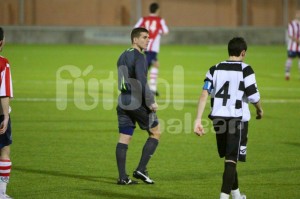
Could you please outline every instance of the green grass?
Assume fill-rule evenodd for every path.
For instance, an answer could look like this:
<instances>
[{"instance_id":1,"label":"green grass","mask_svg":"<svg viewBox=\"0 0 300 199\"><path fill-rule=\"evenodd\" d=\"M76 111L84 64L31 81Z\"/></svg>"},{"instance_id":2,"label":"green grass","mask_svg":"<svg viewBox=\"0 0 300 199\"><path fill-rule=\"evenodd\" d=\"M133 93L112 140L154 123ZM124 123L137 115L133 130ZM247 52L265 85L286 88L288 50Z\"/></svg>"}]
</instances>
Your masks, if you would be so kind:
<instances>
[{"instance_id":1,"label":"green grass","mask_svg":"<svg viewBox=\"0 0 300 199\"><path fill-rule=\"evenodd\" d=\"M164 130L159 146L148 167L149 173L158 182L153 186L142 184L135 186L116 186L117 172L115 160L115 147L118 137L115 104L117 94L116 77L116 62L119 54L129 46L34 45L7 45L3 53L11 62L15 98L12 102L13 143L11 157L13 165L8 193L16 199L88 198L169 199L210 199L219 197L223 167L223 160L218 157L216 148L215 137L208 119L208 134L200 138L193 134L193 121L196 115L197 103L205 74L209 67L227 58L226 46L163 46L159 56L161 67L159 72L161 97L157 101L163 109L157 112ZM263 101L265 116L260 122L252 118L250 123L247 162L238 165L240 187L249 199L257 198L270 199L280 198L295 199L300 198L300 142L299 129L300 83L298 70L295 61L292 70L291 81L284 81L284 64L286 57L285 46L250 46L245 61L254 68ZM82 79L86 84L90 81L95 81L79 93L71 82L67 89L68 102L56 102L56 93L57 71L66 65L72 65L83 71L92 64L93 69L87 74L74 78L66 71L61 73L62 79ZM147 137L146 133L137 128L128 151L127 170L130 175L137 165L143 145ZM83 101L73 102L75 94L83 94ZM184 104L167 102L165 100L186 100ZM64 110L58 110L57 104L68 106ZM95 103L95 96L99 100L91 110L86 110ZM176 66L184 71L174 70ZM209 112L208 105L205 114ZM251 108L254 117L254 108Z\"/></svg>"}]
</instances>

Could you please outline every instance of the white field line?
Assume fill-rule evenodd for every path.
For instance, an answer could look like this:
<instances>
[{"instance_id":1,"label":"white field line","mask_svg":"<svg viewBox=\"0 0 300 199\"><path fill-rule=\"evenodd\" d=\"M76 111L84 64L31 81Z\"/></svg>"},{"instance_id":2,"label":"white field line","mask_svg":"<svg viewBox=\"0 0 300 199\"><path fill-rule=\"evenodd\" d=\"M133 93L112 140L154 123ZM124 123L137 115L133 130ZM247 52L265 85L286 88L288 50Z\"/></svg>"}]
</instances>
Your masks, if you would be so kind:
<instances>
[{"instance_id":1,"label":"white field line","mask_svg":"<svg viewBox=\"0 0 300 199\"><path fill-rule=\"evenodd\" d=\"M13 101L22 102L74 102L75 100L79 102L96 102L93 100L88 99L86 100L71 98L64 99L58 98L14 98ZM300 99L264 99L263 98L262 103L278 104L285 103L300 103ZM160 103L176 103L181 104L179 103L192 104L197 104L198 102L198 100L182 99L166 100L162 100L158 99L157 102ZM109 103L113 103L117 102L117 99L99 99L98 102Z\"/></svg>"},{"instance_id":2,"label":"white field line","mask_svg":"<svg viewBox=\"0 0 300 199\"><path fill-rule=\"evenodd\" d=\"M300 88L295 88L277 87L263 87L259 86L259 90L270 91L282 91L289 92L300 91ZM202 89L202 83L203 83L202 79L199 79L199 84L171 84L170 82L169 86L172 88L191 88ZM23 83L27 83L42 84L55 84L58 82L54 81L50 81L52 80L47 81L39 80L25 80L21 82ZM165 86L164 84L160 84L163 86ZM159 84L158 82L158 85L161 85Z\"/></svg>"}]
</instances>

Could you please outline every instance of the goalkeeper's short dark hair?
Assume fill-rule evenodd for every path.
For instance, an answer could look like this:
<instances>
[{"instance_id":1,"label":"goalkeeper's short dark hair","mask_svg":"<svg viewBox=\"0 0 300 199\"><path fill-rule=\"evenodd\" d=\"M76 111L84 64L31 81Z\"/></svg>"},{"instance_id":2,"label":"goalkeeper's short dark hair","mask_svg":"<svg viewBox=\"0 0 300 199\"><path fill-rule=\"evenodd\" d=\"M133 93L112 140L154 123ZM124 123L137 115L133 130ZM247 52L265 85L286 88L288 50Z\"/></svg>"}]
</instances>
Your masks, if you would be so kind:
<instances>
[{"instance_id":1,"label":"goalkeeper's short dark hair","mask_svg":"<svg viewBox=\"0 0 300 199\"><path fill-rule=\"evenodd\" d=\"M142 32L150 33L148 31L148 30L142 27L137 27L139 28L134 28L131 33L131 41L133 44L134 38L138 38Z\"/></svg>"}]
</instances>

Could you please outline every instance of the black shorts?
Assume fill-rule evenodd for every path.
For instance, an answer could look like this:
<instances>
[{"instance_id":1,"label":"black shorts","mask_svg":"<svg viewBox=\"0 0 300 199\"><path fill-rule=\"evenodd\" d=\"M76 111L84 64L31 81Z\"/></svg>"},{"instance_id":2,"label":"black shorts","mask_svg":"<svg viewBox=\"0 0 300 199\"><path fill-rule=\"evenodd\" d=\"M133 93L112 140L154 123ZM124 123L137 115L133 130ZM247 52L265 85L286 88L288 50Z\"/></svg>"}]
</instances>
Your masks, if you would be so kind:
<instances>
[{"instance_id":1,"label":"black shorts","mask_svg":"<svg viewBox=\"0 0 300 199\"><path fill-rule=\"evenodd\" d=\"M300 58L300 52L293 51L289 51L288 49L287 53L289 58L296 58L296 57Z\"/></svg>"},{"instance_id":2,"label":"black shorts","mask_svg":"<svg viewBox=\"0 0 300 199\"><path fill-rule=\"evenodd\" d=\"M0 149L2 149L2 148L11 144L12 144L12 139L11 124L10 117L9 119L7 129L5 133L0 135ZM4 118L4 116L2 115L0 115L0 122L1 124Z\"/></svg>"},{"instance_id":3,"label":"black shorts","mask_svg":"<svg viewBox=\"0 0 300 199\"><path fill-rule=\"evenodd\" d=\"M227 120L221 119L213 119L213 123L216 134L217 146L219 155L222 159L224 156L226 160L231 160L236 162L239 161L245 162L246 160L247 142L248 126L248 122L242 122L236 119Z\"/></svg>"},{"instance_id":4,"label":"black shorts","mask_svg":"<svg viewBox=\"0 0 300 199\"><path fill-rule=\"evenodd\" d=\"M122 109L119 105L116 109L117 111L119 132L124 134L131 135L132 135L134 130L136 126L136 121L142 130L147 130L149 133L149 129L156 127L159 124L158 119L156 113L151 111L145 107L143 106L133 110L126 110Z\"/></svg>"},{"instance_id":5,"label":"black shorts","mask_svg":"<svg viewBox=\"0 0 300 199\"><path fill-rule=\"evenodd\" d=\"M153 62L157 61L157 53L152 51L145 51L146 56L148 65L148 68L152 66L151 65L153 64Z\"/></svg>"}]
</instances>

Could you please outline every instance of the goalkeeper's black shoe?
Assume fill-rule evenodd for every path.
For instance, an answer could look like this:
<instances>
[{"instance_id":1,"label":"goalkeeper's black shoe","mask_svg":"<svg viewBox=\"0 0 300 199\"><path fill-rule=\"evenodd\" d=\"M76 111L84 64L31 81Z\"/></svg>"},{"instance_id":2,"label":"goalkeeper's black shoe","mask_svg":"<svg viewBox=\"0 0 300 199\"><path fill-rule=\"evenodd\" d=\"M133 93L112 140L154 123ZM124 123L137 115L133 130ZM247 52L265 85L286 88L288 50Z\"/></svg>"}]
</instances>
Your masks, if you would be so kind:
<instances>
[{"instance_id":1,"label":"goalkeeper's black shoe","mask_svg":"<svg viewBox=\"0 0 300 199\"><path fill-rule=\"evenodd\" d=\"M136 177L134 178L139 179L148 184L154 184L154 181L151 179L150 178L148 175L148 172L146 171L142 171L144 172L136 170L133 172L133 177Z\"/></svg>"},{"instance_id":2,"label":"goalkeeper's black shoe","mask_svg":"<svg viewBox=\"0 0 300 199\"><path fill-rule=\"evenodd\" d=\"M131 180L128 176L126 179L118 179L117 184L120 185L133 185L138 184L138 181Z\"/></svg>"}]
</instances>

